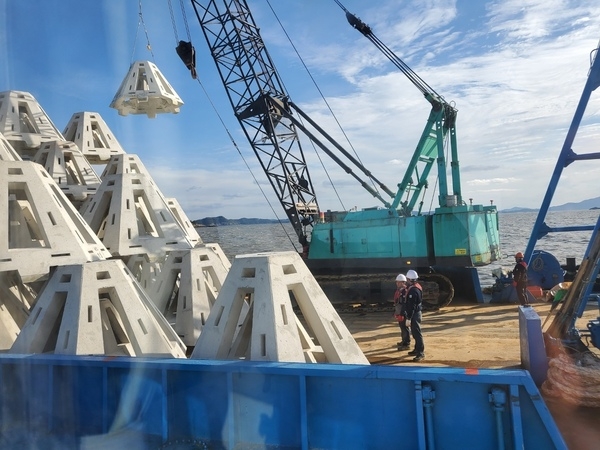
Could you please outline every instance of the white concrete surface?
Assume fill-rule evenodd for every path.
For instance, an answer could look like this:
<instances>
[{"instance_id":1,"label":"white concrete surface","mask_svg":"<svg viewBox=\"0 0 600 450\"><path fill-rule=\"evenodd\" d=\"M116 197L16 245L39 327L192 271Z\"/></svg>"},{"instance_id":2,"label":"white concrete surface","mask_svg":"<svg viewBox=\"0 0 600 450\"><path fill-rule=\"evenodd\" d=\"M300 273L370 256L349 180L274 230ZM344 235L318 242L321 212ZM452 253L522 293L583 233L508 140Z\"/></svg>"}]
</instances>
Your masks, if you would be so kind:
<instances>
[{"instance_id":1,"label":"white concrete surface","mask_svg":"<svg viewBox=\"0 0 600 450\"><path fill-rule=\"evenodd\" d=\"M20 155L17 153L10 143L4 136L0 131L0 160L15 161L20 161L21 159Z\"/></svg>"},{"instance_id":2,"label":"white concrete surface","mask_svg":"<svg viewBox=\"0 0 600 450\"><path fill-rule=\"evenodd\" d=\"M101 180L75 143L68 141L52 141L47 143L43 143L32 160L43 166L74 206L78 210L86 199L95 193L100 185Z\"/></svg>"},{"instance_id":3,"label":"white concrete surface","mask_svg":"<svg viewBox=\"0 0 600 450\"><path fill-rule=\"evenodd\" d=\"M183 209L175 198L166 198L167 203L173 215L178 221L181 227L185 232L189 240L192 244L194 246L201 244L202 240L191 221L189 219Z\"/></svg>"},{"instance_id":4,"label":"white concrete surface","mask_svg":"<svg viewBox=\"0 0 600 450\"><path fill-rule=\"evenodd\" d=\"M297 252L275 252L236 256L200 336L191 357L201 359L241 359L263 361L296 362L321 362L359 364L368 364L367 359ZM302 313L300 318L294 311L292 297ZM247 313L243 313L246 304L249 309Z\"/></svg>"},{"instance_id":5,"label":"white concrete surface","mask_svg":"<svg viewBox=\"0 0 600 450\"><path fill-rule=\"evenodd\" d=\"M36 293L28 286L23 283L16 271L0 272L0 351L8 350L13 344L21 329L24 325L28 317L30 308L35 301Z\"/></svg>"},{"instance_id":6,"label":"white concrete surface","mask_svg":"<svg viewBox=\"0 0 600 450\"><path fill-rule=\"evenodd\" d=\"M151 262L143 255L132 257L128 260L128 266L136 278L157 307L164 315L186 345L190 347L194 346L209 315L210 311L223 284L230 266L229 262L218 244L204 244L189 250L176 251L170 252L162 262Z\"/></svg>"}]
</instances>

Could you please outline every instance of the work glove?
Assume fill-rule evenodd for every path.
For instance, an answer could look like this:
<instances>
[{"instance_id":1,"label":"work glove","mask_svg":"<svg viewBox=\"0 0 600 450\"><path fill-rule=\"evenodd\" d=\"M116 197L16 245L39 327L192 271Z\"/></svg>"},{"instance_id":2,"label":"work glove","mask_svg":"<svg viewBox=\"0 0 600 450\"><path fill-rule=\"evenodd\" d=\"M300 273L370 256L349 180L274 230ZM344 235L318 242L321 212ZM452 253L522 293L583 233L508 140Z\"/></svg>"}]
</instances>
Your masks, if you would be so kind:
<instances>
[{"instance_id":1,"label":"work glove","mask_svg":"<svg viewBox=\"0 0 600 450\"><path fill-rule=\"evenodd\" d=\"M398 322L400 322L404 321L405 317L402 315L395 315L395 319L396 318Z\"/></svg>"},{"instance_id":2,"label":"work glove","mask_svg":"<svg viewBox=\"0 0 600 450\"><path fill-rule=\"evenodd\" d=\"M408 319L406 321L406 327L410 327L411 325L411 321L412 320Z\"/></svg>"}]
</instances>

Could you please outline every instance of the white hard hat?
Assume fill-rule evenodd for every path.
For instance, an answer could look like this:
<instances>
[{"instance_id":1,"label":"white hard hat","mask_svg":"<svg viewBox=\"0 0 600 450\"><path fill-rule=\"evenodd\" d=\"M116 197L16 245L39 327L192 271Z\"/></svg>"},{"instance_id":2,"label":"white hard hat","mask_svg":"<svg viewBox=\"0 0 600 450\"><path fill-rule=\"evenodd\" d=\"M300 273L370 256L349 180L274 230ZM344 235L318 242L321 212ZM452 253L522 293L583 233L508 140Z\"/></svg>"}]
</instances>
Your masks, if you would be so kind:
<instances>
[{"instance_id":1,"label":"white hard hat","mask_svg":"<svg viewBox=\"0 0 600 450\"><path fill-rule=\"evenodd\" d=\"M418 275L417 272L411 269L406 274L406 278L411 279L409 280L414 280L418 279Z\"/></svg>"},{"instance_id":2,"label":"white hard hat","mask_svg":"<svg viewBox=\"0 0 600 450\"><path fill-rule=\"evenodd\" d=\"M405 275L404 274L400 274L397 276L395 281L403 281L403 282L407 281L407 279Z\"/></svg>"}]
</instances>

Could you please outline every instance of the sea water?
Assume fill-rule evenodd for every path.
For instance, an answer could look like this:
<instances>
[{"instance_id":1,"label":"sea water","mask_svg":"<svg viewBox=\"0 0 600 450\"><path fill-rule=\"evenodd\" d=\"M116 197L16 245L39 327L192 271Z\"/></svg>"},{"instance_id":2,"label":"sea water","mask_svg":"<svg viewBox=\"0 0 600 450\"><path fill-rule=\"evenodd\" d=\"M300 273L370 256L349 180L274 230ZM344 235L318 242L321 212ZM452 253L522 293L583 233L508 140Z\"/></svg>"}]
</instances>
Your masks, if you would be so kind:
<instances>
[{"instance_id":1,"label":"sea water","mask_svg":"<svg viewBox=\"0 0 600 450\"><path fill-rule=\"evenodd\" d=\"M230 260L237 255L261 252L288 251L299 251L300 247L292 227L288 222L279 224L237 225L196 228L204 243L218 243ZM519 251L524 252L530 237L533 226L537 217L537 212L501 213L499 215L499 231L502 259L491 264L477 269L482 287L492 286L495 280L491 272L498 267L512 270L514 263L514 254ZM588 245L592 231L551 233L538 241L535 249L550 253L556 257L560 264L566 264L567 258L575 258L576 264L580 264ZM580 226L585 225L595 226L600 210L579 210L575 211L548 212L545 222L550 227Z\"/></svg>"}]
</instances>

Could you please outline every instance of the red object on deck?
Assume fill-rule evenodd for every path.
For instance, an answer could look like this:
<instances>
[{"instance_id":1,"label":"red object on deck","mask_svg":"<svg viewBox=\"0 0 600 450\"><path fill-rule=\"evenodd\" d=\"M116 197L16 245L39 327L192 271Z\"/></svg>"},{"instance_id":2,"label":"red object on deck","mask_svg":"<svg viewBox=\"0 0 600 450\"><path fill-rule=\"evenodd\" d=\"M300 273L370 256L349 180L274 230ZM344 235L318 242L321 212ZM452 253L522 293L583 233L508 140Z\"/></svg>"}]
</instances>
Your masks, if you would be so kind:
<instances>
[{"instance_id":1,"label":"red object on deck","mask_svg":"<svg viewBox=\"0 0 600 450\"><path fill-rule=\"evenodd\" d=\"M543 298L544 295L543 292L542 288L539 286L528 286L527 288L528 290L536 299Z\"/></svg>"}]
</instances>

